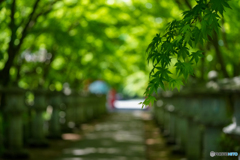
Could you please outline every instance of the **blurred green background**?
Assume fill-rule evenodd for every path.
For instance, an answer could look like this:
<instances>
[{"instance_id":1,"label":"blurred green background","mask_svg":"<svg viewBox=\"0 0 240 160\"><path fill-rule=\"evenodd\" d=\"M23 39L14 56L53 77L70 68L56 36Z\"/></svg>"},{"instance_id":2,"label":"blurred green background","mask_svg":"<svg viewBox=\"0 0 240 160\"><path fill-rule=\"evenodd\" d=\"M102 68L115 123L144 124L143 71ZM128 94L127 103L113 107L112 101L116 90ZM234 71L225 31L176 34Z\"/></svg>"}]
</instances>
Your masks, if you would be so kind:
<instances>
[{"instance_id":1,"label":"blurred green background","mask_svg":"<svg viewBox=\"0 0 240 160\"><path fill-rule=\"evenodd\" d=\"M170 0L166 1L152 0L100 0L96 1L90 0L35 0L31 1L27 0L1 0L0 5L0 86L15 85L25 89L32 89L42 87L59 91L63 89L64 84L68 85L72 88L86 90L88 85L95 80L103 80L110 86L127 95L142 97L148 82L148 76L151 66L147 64L145 51L148 45L156 34L164 32L167 23L175 19L180 19L183 11L187 10L197 3L193 0ZM217 38L216 44L207 43L200 48L204 51L205 56L195 68L195 79L202 81L207 80L207 74L210 70L214 70L218 71L220 78L238 76L240 68L239 21L240 2L236 0L229 1L232 10L227 9L222 20L221 32Z\"/></svg>"}]
</instances>

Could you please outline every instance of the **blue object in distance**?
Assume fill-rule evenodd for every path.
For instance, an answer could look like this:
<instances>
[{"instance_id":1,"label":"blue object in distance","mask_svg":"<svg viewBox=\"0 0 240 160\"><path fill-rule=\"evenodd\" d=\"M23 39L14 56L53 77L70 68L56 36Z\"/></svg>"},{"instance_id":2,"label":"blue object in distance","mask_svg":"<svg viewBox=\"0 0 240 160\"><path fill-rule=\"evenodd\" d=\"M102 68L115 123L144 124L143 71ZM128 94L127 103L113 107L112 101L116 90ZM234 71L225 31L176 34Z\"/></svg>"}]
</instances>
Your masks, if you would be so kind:
<instances>
[{"instance_id":1,"label":"blue object in distance","mask_svg":"<svg viewBox=\"0 0 240 160\"><path fill-rule=\"evenodd\" d=\"M100 80L96 80L98 81L95 81L89 85L89 88L88 88L91 93L100 94L107 94L109 90L109 89L108 85L104 82Z\"/></svg>"}]
</instances>

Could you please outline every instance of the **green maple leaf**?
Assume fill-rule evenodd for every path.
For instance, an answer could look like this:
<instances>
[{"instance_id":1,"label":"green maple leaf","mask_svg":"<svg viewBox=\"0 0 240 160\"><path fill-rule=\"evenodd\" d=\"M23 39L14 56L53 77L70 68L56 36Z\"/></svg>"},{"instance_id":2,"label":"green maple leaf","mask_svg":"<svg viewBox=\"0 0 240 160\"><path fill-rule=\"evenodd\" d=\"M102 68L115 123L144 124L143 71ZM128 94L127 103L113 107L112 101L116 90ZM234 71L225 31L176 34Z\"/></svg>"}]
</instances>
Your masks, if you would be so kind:
<instances>
[{"instance_id":1,"label":"green maple leaf","mask_svg":"<svg viewBox=\"0 0 240 160\"><path fill-rule=\"evenodd\" d=\"M178 58L182 57L184 61L185 59L189 54L188 48L184 46L185 47L180 48L179 52L178 53Z\"/></svg>"},{"instance_id":2,"label":"green maple leaf","mask_svg":"<svg viewBox=\"0 0 240 160\"><path fill-rule=\"evenodd\" d=\"M181 32L188 32L186 31L190 30L190 25L188 24L184 26L180 31Z\"/></svg>"},{"instance_id":3,"label":"green maple leaf","mask_svg":"<svg viewBox=\"0 0 240 160\"><path fill-rule=\"evenodd\" d=\"M153 65L156 59L157 60L158 55L156 54L155 53L152 59Z\"/></svg>"},{"instance_id":4,"label":"green maple leaf","mask_svg":"<svg viewBox=\"0 0 240 160\"><path fill-rule=\"evenodd\" d=\"M180 61L179 61L174 65L176 66L176 70L179 77L183 72L184 68L184 64Z\"/></svg>"},{"instance_id":5,"label":"green maple leaf","mask_svg":"<svg viewBox=\"0 0 240 160\"><path fill-rule=\"evenodd\" d=\"M220 26L218 22L218 20L219 16L215 13L211 13L209 17L209 25L211 25L214 30L218 33L218 28L220 28Z\"/></svg>"},{"instance_id":6,"label":"green maple leaf","mask_svg":"<svg viewBox=\"0 0 240 160\"><path fill-rule=\"evenodd\" d=\"M203 19L205 20L202 20L207 22L207 26L208 28L206 32L205 31L205 36L208 35L212 37L211 33L213 32L210 30L215 30L218 34L218 31L220 27L220 26L218 22L220 17L219 16L216 12L207 12L207 13L204 17ZM201 22L202 28L205 24L204 23L206 22ZM204 31L203 28L202 31Z\"/></svg>"},{"instance_id":7,"label":"green maple leaf","mask_svg":"<svg viewBox=\"0 0 240 160\"><path fill-rule=\"evenodd\" d=\"M162 80L161 81L160 79L159 84L164 91L165 89L165 88L164 84Z\"/></svg>"},{"instance_id":8,"label":"green maple leaf","mask_svg":"<svg viewBox=\"0 0 240 160\"><path fill-rule=\"evenodd\" d=\"M151 96L149 97L148 98L149 102L153 104L154 102L155 100L156 102L156 98L152 96Z\"/></svg>"},{"instance_id":9,"label":"green maple leaf","mask_svg":"<svg viewBox=\"0 0 240 160\"><path fill-rule=\"evenodd\" d=\"M169 68L157 67L156 67L159 71L156 73L160 74L161 79L165 78L163 79L167 81L169 80L169 75L172 74L168 69Z\"/></svg>"},{"instance_id":10,"label":"green maple leaf","mask_svg":"<svg viewBox=\"0 0 240 160\"><path fill-rule=\"evenodd\" d=\"M155 50L155 51L149 53L148 58L147 59L149 64L149 62L151 58L154 65L155 60L159 61L158 55L159 57L160 53Z\"/></svg>"},{"instance_id":11,"label":"green maple leaf","mask_svg":"<svg viewBox=\"0 0 240 160\"><path fill-rule=\"evenodd\" d=\"M188 43L192 35L191 29L190 31L187 31L185 35L185 39L184 40Z\"/></svg>"},{"instance_id":12,"label":"green maple leaf","mask_svg":"<svg viewBox=\"0 0 240 160\"><path fill-rule=\"evenodd\" d=\"M149 90L148 94L151 95L152 95L153 91L155 90L154 83L151 83L149 86Z\"/></svg>"},{"instance_id":13,"label":"green maple leaf","mask_svg":"<svg viewBox=\"0 0 240 160\"><path fill-rule=\"evenodd\" d=\"M184 18L182 19L192 18L192 10L188 10L190 11L184 11L182 14Z\"/></svg>"},{"instance_id":14,"label":"green maple leaf","mask_svg":"<svg viewBox=\"0 0 240 160\"><path fill-rule=\"evenodd\" d=\"M180 88L183 84L182 80L180 79L172 79L169 81L169 85L171 89L174 89L176 87L179 91L180 89Z\"/></svg>"},{"instance_id":15,"label":"green maple leaf","mask_svg":"<svg viewBox=\"0 0 240 160\"><path fill-rule=\"evenodd\" d=\"M145 105L146 106L151 103L151 104L155 103L153 102L156 101L156 98L150 95L150 96L147 97L144 102L140 102L139 104L142 104L142 109Z\"/></svg>"},{"instance_id":16,"label":"green maple leaf","mask_svg":"<svg viewBox=\"0 0 240 160\"><path fill-rule=\"evenodd\" d=\"M217 12L219 12L223 17L223 11L225 11L224 8L224 6L231 9L231 8L227 2L227 0L210 0L211 6L212 4L212 9L216 11Z\"/></svg>"},{"instance_id":17,"label":"green maple leaf","mask_svg":"<svg viewBox=\"0 0 240 160\"><path fill-rule=\"evenodd\" d=\"M201 30L204 38L207 39L207 21L203 20L201 22Z\"/></svg>"},{"instance_id":18,"label":"green maple leaf","mask_svg":"<svg viewBox=\"0 0 240 160\"><path fill-rule=\"evenodd\" d=\"M148 47L147 52L151 51L148 57L148 61L151 59L153 62L153 68L149 75L152 79L149 84L146 92L145 92L148 97L142 104L146 105L154 101L155 97L151 97L151 95L155 89L155 92L160 85L165 91L164 84L166 81L172 89L176 87L180 90L180 86L184 84L181 79L174 79L170 76L171 72L169 72L168 67L172 60L170 57L176 54L178 61L175 65L177 77L183 76L186 80L189 75L193 75L193 62L198 63L199 59L203 56L202 51L200 51L189 53L189 48L194 46L195 48L200 43L202 46L204 41L208 39L208 35L212 37L215 30L219 35L219 21L222 17L224 12L226 8L231 8L228 3L228 0L197 0L197 5L190 10L183 13L183 18L178 21L175 20L169 23L165 33L161 38L160 35L156 35ZM190 47L187 45L189 43ZM221 17L218 15L222 15ZM191 58L190 60L187 58Z\"/></svg>"},{"instance_id":19,"label":"green maple leaf","mask_svg":"<svg viewBox=\"0 0 240 160\"><path fill-rule=\"evenodd\" d=\"M183 36L179 35L174 39L175 44L174 42L175 45L181 41L182 39L182 37Z\"/></svg>"},{"instance_id":20,"label":"green maple leaf","mask_svg":"<svg viewBox=\"0 0 240 160\"><path fill-rule=\"evenodd\" d=\"M195 61L197 64L200 57L201 58L205 56L201 53L204 51L198 51L196 52L192 52L192 54L190 56L192 57L190 61L196 60Z\"/></svg>"},{"instance_id":21,"label":"green maple leaf","mask_svg":"<svg viewBox=\"0 0 240 160\"><path fill-rule=\"evenodd\" d=\"M149 45L146 50L146 52L149 52L150 49L151 52L155 50L156 47L157 49L157 47L161 41L161 39L160 34L156 34L156 35L153 39L151 43Z\"/></svg>"},{"instance_id":22,"label":"green maple leaf","mask_svg":"<svg viewBox=\"0 0 240 160\"><path fill-rule=\"evenodd\" d=\"M166 52L168 53L173 51L173 44L169 42L170 43L166 43Z\"/></svg>"},{"instance_id":23,"label":"green maple leaf","mask_svg":"<svg viewBox=\"0 0 240 160\"><path fill-rule=\"evenodd\" d=\"M200 29L197 28L199 27L195 27L193 30L193 34L195 46L197 46L197 45L199 42L202 46L203 44L203 35Z\"/></svg>"},{"instance_id":24,"label":"green maple leaf","mask_svg":"<svg viewBox=\"0 0 240 160\"><path fill-rule=\"evenodd\" d=\"M193 70L192 63L188 62L184 62L183 74L185 79L188 79L186 78L190 75L189 74L193 75L194 71Z\"/></svg>"},{"instance_id":25,"label":"green maple leaf","mask_svg":"<svg viewBox=\"0 0 240 160\"><path fill-rule=\"evenodd\" d=\"M201 13L201 11L207 7L206 4L204 4L202 0L196 2L199 3L192 9L193 15L199 15L197 14Z\"/></svg>"},{"instance_id":26,"label":"green maple leaf","mask_svg":"<svg viewBox=\"0 0 240 160\"><path fill-rule=\"evenodd\" d=\"M162 54L159 59L160 62L162 66L168 66L170 64L171 60L170 56L167 54Z\"/></svg>"}]
</instances>

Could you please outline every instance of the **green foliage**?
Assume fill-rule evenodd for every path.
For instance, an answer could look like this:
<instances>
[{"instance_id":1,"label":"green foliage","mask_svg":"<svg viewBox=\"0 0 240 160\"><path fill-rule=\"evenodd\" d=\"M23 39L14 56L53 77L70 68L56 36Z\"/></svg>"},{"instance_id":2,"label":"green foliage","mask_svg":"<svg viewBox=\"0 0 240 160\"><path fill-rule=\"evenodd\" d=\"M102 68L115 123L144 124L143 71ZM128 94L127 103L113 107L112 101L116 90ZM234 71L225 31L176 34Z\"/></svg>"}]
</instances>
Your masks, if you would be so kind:
<instances>
[{"instance_id":1,"label":"green foliage","mask_svg":"<svg viewBox=\"0 0 240 160\"><path fill-rule=\"evenodd\" d=\"M18 50L11 67L11 71L9 85L15 83L24 88L31 88L42 87L52 89L62 88L66 82L72 88L79 89L86 88L85 82L100 79L114 86L120 86L121 83L123 90L128 94L142 96L147 85L149 70L146 65L144 52L142 52L146 47L145 42L151 40L151 35L159 30L160 24L157 25L155 14L162 20L157 13L163 7L156 2L152 0L153 6L159 8L150 9L146 7L146 1L109 1L101 0L94 2L90 1L40 0L36 8L31 22L28 27L20 47L17 47ZM10 0L0 4L0 21L2 22L0 26L0 74L6 65L9 58L8 48L11 47L9 41L15 37L12 44L15 47L21 38L25 27L33 10L33 6L38 0L31 1L27 0L16 1ZM166 6L161 16L171 17L170 10ZM8 23L15 21L15 26L11 27ZM15 16L11 18L11 13ZM10 38L13 33L14 37Z\"/></svg>"},{"instance_id":2,"label":"green foliage","mask_svg":"<svg viewBox=\"0 0 240 160\"><path fill-rule=\"evenodd\" d=\"M238 0L227 1L223 0L213 0L194 2L194 0L180 1L173 0L163 1L150 0L146 1L108 1L100 0L93 3L92 1L40 0L30 21L30 17L36 0L31 1L27 0L15 1L15 11L12 12L13 0L0 2L0 75L6 65L10 57L15 57L10 68L10 85L16 82L23 88L34 88L38 87L59 88L66 82L72 87L81 89L88 80L93 81L99 78L114 86L121 86L125 93L133 95L142 95L148 83L148 74L151 70L149 94L156 92L158 87L165 88L180 88L183 83L183 78L194 74L196 79L207 76L208 71L215 69L221 75L222 68L226 67L229 75L236 76L240 73L240 42L239 38L240 18L240 4ZM216 41L219 45L219 49L225 63L220 65L214 46L206 42L209 37L214 37L213 30L219 31L218 37ZM181 12L188 6L186 2L198 4L191 10L184 12L181 21ZM147 49L149 63L155 65L154 69L146 65L143 49ZM148 47L144 43L150 42L156 32L162 33L156 35ZM200 49L196 49L199 44L207 44ZM178 19L169 24L165 32L166 24L174 19ZM15 56L10 55L9 51L14 51ZM227 10L230 4L233 10ZM204 51L204 59L200 50ZM219 23L223 24L220 31ZM10 25L11 21L16 25ZM1 80L7 76L3 75ZM224 20L222 17L224 11ZM11 20L11 12L13 16ZM25 37L23 41L20 40Z\"/></svg>"},{"instance_id":3,"label":"green foliage","mask_svg":"<svg viewBox=\"0 0 240 160\"><path fill-rule=\"evenodd\" d=\"M220 25L219 26L219 21L223 16L223 12L226 8L230 8L227 0L198 0L196 6L190 10L183 12L183 16L181 20L173 20L167 27L164 34L156 34L152 41L149 45L146 51L148 55L147 61L152 63L153 67L149 75L150 78L148 86L145 93L146 99L142 104L143 106L148 104L153 101L152 95L153 91L158 89L159 85L164 91L167 85L172 89L177 87L179 91L181 85L183 85L182 78L187 79L190 75L194 75L193 65L199 62L199 58L203 57L202 51L201 51L196 48L200 45L204 46L202 45L207 41L209 41L209 37L213 37L213 31L218 33ZM169 68L173 66L177 72L173 74L169 70ZM174 65L172 61L173 58L177 59L177 61Z\"/></svg>"}]
</instances>

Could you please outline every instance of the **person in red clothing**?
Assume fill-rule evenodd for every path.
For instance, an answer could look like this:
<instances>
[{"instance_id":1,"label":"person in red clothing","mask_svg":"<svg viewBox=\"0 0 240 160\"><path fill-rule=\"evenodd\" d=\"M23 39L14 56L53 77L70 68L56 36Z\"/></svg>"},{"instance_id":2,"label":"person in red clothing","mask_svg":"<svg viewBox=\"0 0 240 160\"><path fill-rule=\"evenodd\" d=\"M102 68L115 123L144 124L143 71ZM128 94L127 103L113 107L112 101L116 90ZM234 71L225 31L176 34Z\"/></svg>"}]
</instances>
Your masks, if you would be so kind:
<instances>
[{"instance_id":1,"label":"person in red clothing","mask_svg":"<svg viewBox=\"0 0 240 160\"><path fill-rule=\"evenodd\" d=\"M108 105L110 110L116 109L115 108L114 103L116 99L116 90L112 88L112 90L111 88L108 94Z\"/></svg>"}]
</instances>

